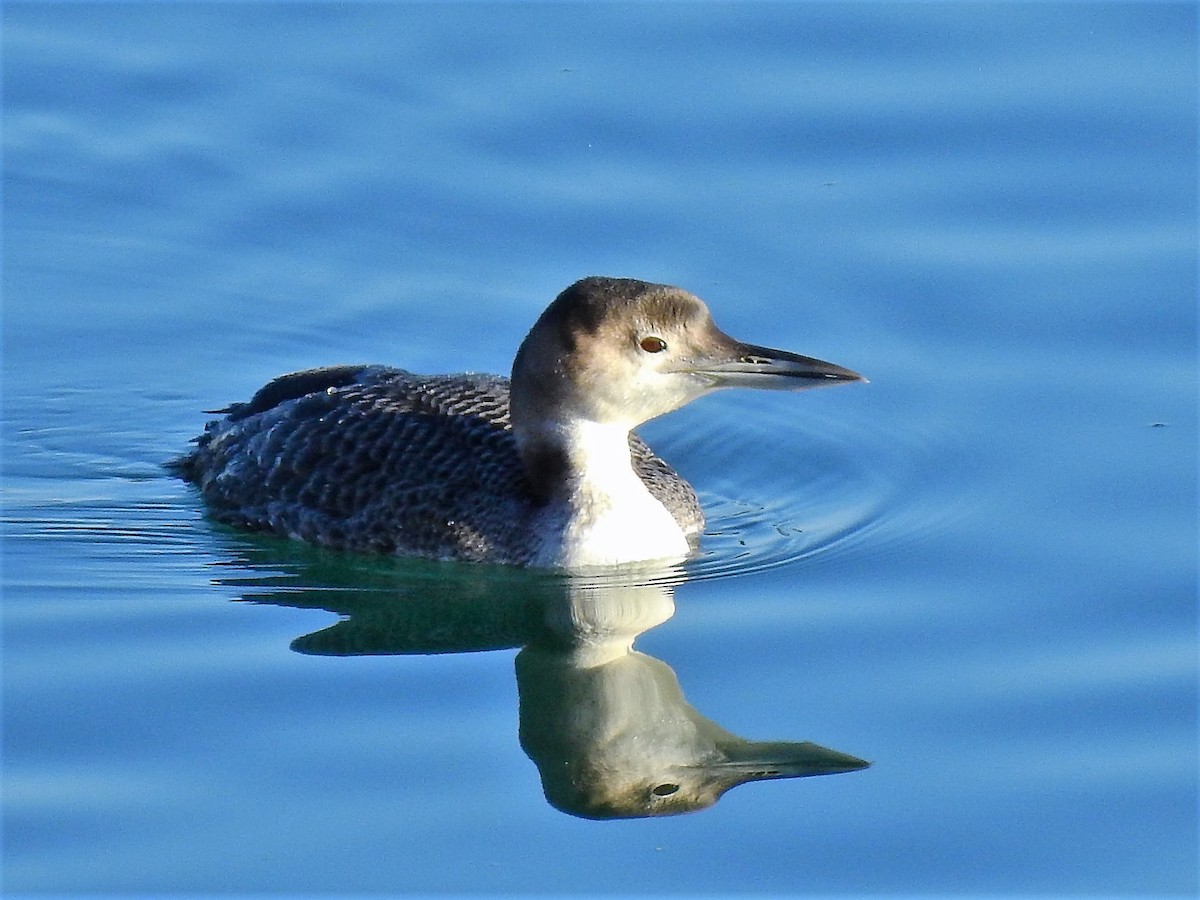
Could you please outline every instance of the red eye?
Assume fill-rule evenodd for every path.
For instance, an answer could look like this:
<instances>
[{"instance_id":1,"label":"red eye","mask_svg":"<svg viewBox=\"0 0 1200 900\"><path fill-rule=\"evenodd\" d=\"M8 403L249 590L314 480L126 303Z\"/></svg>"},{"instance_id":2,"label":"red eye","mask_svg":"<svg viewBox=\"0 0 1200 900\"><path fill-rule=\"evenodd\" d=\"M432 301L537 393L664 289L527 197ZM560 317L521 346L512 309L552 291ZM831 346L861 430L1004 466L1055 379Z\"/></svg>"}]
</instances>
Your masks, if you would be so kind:
<instances>
[{"instance_id":1,"label":"red eye","mask_svg":"<svg viewBox=\"0 0 1200 900\"><path fill-rule=\"evenodd\" d=\"M652 353L658 353L666 350L667 346L666 342L661 338L654 336L651 336L641 339L640 346L645 352Z\"/></svg>"}]
</instances>

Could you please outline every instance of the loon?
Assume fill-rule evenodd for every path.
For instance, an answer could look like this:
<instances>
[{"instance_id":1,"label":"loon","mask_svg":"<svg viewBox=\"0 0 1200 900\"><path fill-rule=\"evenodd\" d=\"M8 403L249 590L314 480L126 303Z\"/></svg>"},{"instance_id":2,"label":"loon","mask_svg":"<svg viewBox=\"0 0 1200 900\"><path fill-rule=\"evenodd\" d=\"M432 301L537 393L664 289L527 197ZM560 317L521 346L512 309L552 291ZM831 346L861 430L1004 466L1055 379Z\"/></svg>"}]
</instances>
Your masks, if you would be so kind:
<instances>
[{"instance_id":1,"label":"loon","mask_svg":"<svg viewBox=\"0 0 1200 900\"><path fill-rule=\"evenodd\" d=\"M566 288L544 311L519 347L510 379L486 374L420 375L381 365L338 365L285 374L264 385L250 400L216 411L191 452L169 464L178 475L197 486L214 519L243 528L271 532L333 549L573 570L652 561L682 561L696 546L705 521L694 489L631 430L718 388L743 387L794 390L866 379L849 369L809 357L739 342L719 330L702 300L676 287L623 278L587 277Z\"/></svg>"}]
</instances>

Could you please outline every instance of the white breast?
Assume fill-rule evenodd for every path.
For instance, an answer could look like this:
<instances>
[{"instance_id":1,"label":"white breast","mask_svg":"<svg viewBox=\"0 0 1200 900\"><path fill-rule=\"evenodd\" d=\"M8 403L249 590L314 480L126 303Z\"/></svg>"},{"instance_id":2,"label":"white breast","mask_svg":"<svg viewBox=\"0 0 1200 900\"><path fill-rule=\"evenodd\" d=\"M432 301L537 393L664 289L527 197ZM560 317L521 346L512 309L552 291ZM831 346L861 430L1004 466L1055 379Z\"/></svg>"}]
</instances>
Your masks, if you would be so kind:
<instances>
[{"instance_id":1,"label":"white breast","mask_svg":"<svg viewBox=\"0 0 1200 900\"><path fill-rule=\"evenodd\" d=\"M627 427L577 420L559 429L559 439L567 449L572 474L564 492L548 506L538 528L540 545L535 565L571 568L612 565L653 560L680 561L690 553L689 541L673 516L648 490L633 470L629 456Z\"/></svg>"}]
</instances>

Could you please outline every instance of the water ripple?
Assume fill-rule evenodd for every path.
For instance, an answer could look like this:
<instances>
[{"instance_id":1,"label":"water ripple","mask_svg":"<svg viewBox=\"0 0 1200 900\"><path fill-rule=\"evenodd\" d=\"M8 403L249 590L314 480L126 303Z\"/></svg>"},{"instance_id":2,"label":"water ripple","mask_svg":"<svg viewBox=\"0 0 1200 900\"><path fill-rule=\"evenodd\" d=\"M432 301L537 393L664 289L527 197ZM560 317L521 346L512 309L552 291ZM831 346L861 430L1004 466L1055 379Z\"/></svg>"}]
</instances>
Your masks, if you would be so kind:
<instances>
[{"instance_id":1,"label":"water ripple","mask_svg":"<svg viewBox=\"0 0 1200 900\"><path fill-rule=\"evenodd\" d=\"M965 514L957 479L971 465L960 449L961 437L946 425L915 426L899 431L882 428L867 415L814 415L797 422L791 409L765 401L750 400L757 408L739 423L735 440L719 424L725 417L697 417L657 444L671 459L671 443L687 443L678 468L700 488L708 523L699 555L686 566L689 579L702 580L737 576L873 548L896 542L919 540Z\"/></svg>"}]
</instances>

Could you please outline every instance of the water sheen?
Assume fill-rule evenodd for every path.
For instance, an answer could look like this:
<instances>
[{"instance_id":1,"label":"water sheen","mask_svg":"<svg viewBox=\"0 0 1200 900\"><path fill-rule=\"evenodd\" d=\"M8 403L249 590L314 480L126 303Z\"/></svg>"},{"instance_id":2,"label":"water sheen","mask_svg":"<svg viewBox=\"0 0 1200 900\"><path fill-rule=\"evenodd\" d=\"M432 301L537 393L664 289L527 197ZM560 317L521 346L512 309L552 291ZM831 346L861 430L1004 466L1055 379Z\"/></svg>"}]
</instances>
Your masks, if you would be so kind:
<instances>
[{"instance_id":1,"label":"water sheen","mask_svg":"<svg viewBox=\"0 0 1200 900\"><path fill-rule=\"evenodd\" d=\"M1194 4L364 4L7 4L3 13L3 888L10 893L1018 893L1195 894L1197 885L1196 575L1197 25ZM217 409L285 371L338 362L381 362L423 371L506 371L523 333L561 287L588 273L677 283L705 298L722 328L742 339L828 359L865 373L872 383L797 394L720 393L644 427L643 436L699 490L710 520L700 553L684 565L572 578L486 566L358 557L237 532L207 520L194 492L162 470ZM742 784L701 813L662 816L712 799L687 779L700 756L739 751L791 755L812 777ZM844 772L805 741L873 763Z\"/></svg>"}]
</instances>

